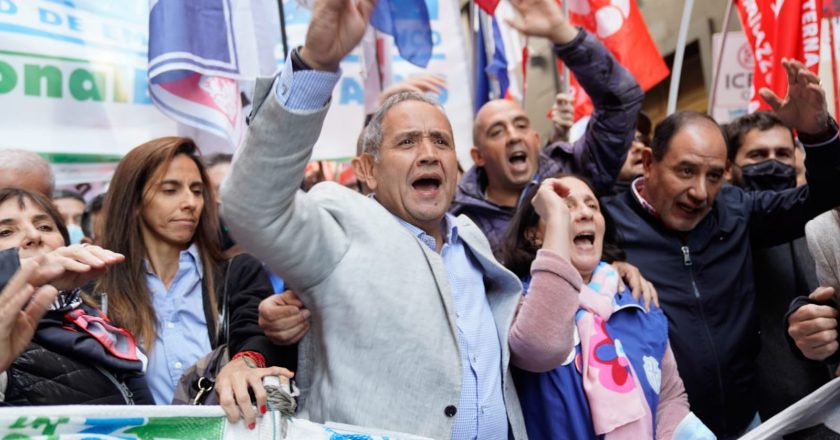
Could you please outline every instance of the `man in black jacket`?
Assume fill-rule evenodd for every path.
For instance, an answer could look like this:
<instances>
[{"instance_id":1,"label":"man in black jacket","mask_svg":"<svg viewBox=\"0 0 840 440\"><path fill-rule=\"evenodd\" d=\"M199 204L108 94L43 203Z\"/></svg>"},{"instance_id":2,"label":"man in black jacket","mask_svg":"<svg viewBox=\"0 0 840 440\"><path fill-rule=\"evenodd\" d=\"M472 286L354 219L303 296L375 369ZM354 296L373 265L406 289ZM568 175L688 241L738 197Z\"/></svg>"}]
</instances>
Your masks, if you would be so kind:
<instances>
[{"instance_id":1,"label":"man in black jacket","mask_svg":"<svg viewBox=\"0 0 840 440\"><path fill-rule=\"evenodd\" d=\"M814 261L811 257L804 236L770 247L752 247L755 278L755 290L761 293L756 302L761 338L761 350L757 358L755 382L759 414L762 420L768 419L817 389L831 379L828 368L821 363L799 358L790 349L781 317L785 314L791 301L796 297L809 295L818 286ZM732 165L731 183L747 191L779 191L797 187L796 148L793 132L771 112L759 111L737 118L725 126L729 159Z\"/></svg>"},{"instance_id":2,"label":"man in black jacket","mask_svg":"<svg viewBox=\"0 0 840 440\"><path fill-rule=\"evenodd\" d=\"M633 182L629 192L603 200L605 207L615 222L629 261L641 269L645 277L656 285L662 307L669 319L671 343L692 409L719 438L736 438L757 421L753 379L755 358L759 348L751 251L751 244L767 246L785 242L802 235L805 222L840 202L840 192L834 191L840 176L840 141L837 136L837 125L828 115L824 93L819 87L819 80L799 62L784 62L789 77L788 96L783 100L768 90L762 90L762 96L774 109L785 125L797 129L808 151L807 162L809 185L781 192L748 192L724 183L729 166L724 136L719 126L707 115L689 112L670 115L656 128L651 151L644 153L644 176Z\"/></svg>"}]
</instances>

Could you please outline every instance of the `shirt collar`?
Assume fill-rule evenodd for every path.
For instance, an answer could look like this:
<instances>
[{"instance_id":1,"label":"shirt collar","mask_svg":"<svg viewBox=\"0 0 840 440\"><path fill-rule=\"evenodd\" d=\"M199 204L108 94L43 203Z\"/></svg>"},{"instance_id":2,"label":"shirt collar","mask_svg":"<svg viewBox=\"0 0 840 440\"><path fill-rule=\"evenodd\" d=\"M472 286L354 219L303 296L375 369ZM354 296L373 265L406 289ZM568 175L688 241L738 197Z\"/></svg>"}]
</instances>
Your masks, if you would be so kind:
<instances>
[{"instance_id":1,"label":"shirt collar","mask_svg":"<svg viewBox=\"0 0 840 440\"><path fill-rule=\"evenodd\" d=\"M203 271L203 264L196 244L192 243L186 250L180 251L179 258L179 263L185 263L193 265L198 273L200 279L203 279L204 274ZM144 261L145 268L147 275L156 275L147 257Z\"/></svg>"},{"instance_id":2,"label":"shirt collar","mask_svg":"<svg viewBox=\"0 0 840 440\"><path fill-rule=\"evenodd\" d=\"M637 178L632 182L631 186L631 190L633 195L643 208L650 214L655 217L658 217L657 213L655 209L641 194L645 184L645 180L643 176Z\"/></svg>"},{"instance_id":3,"label":"shirt collar","mask_svg":"<svg viewBox=\"0 0 840 440\"><path fill-rule=\"evenodd\" d=\"M392 213L391 213L398 222L412 233L416 237L434 251L436 251L436 241L433 237L420 228L406 221L400 217ZM458 230L455 220L455 216L448 212L445 215L444 220L446 223L446 231L443 242L451 244L457 243L459 239ZM379 203L375 196L375 193L369 193L367 197Z\"/></svg>"},{"instance_id":4,"label":"shirt collar","mask_svg":"<svg viewBox=\"0 0 840 440\"><path fill-rule=\"evenodd\" d=\"M437 244L435 238L420 228L395 215L394 216L398 222L428 247L433 251L437 252ZM444 236L444 243L453 244L457 243L459 239L458 228L455 222L455 217L451 214L447 212L444 217L444 221L446 226L446 232Z\"/></svg>"}]
</instances>

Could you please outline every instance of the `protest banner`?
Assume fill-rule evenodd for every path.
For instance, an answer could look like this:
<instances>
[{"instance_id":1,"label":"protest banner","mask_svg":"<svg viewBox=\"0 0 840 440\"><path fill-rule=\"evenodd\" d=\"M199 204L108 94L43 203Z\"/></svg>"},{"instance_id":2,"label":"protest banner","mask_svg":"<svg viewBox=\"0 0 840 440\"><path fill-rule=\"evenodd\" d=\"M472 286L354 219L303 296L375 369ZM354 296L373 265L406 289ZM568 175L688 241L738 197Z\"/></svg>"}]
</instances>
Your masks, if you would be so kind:
<instances>
[{"instance_id":1,"label":"protest banner","mask_svg":"<svg viewBox=\"0 0 840 440\"><path fill-rule=\"evenodd\" d=\"M713 71L719 71L720 78L718 86L715 91L714 106L711 110L712 117L719 123L727 123L740 116L747 114L752 88L754 65L754 59L750 44L743 32L739 31L730 31L726 38L726 44L722 48L723 34L718 32L713 35ZM718 55L723 50L722 58ZM717 64L720 58L720 65Z\"/></svg>"},{"instance_id":2,"label":"protest banner","mask_svg":"<svg viewBox=\"0 0 840 440\"><path fill-rule=\"evenodd\" d=\"M148 1L116 0L106 2L91 0L0 0L0 128L4 134L0 140L0 148L21 148L43 153L53 162L68 163L114 162L133 146L152 138L177 133L176 123L164 116L153 106L147 90Z\"/></svg>"},{"instance_id":3,"label":"protest banner","mask_svg":"<svg viewBox=\"0 0 840 440\"><path fill-rule=\"evenodd\" d=\"M88 440L155 440L172 439L217 440L279 439L292 440L331 440L342 439L365 440L423 440L423 437L400 433L333 423L317 424L306 420L283 416L277 411L271 411L258 419L255 429L249 430L242 421L235 424L228 423L221 408L217 406L118 406L80 405L76 406L39 406L8 408L0 408L0 438L8 439L47 440L81 439Z\"/></svg>"}]
</instances>

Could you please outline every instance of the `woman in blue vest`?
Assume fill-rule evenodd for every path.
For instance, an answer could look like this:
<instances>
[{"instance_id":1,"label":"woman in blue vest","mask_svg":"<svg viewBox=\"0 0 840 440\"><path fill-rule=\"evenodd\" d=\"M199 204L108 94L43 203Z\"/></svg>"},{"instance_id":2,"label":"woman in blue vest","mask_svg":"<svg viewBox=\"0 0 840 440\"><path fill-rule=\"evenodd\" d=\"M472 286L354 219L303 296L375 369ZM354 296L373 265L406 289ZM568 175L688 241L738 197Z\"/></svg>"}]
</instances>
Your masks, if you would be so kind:
<instances>
[{"instance_id":1,"label":"woman in blue vest","mask_svg":"<svg viewBox=\"0 0 840 440\"><path fill-rule=\"evenodd\" d=\"M509 228L503 248L503 263L522 279L528 293L524 297L510 334L512 362L518 369L516 380L529 437L545 439L619 439L672 438L678 433L705 433L705 426L690 413L687 398L668 341L668 322L661 310L655 307L648 311L621 283L617 271L606 262L614 259L604 253L607 223L591 185L579 177L561 175L544 181L525 196ZM539 252L543 265L532 264ZM544 276L549 272L559 276Z\"/></svg>"}]
</instances>

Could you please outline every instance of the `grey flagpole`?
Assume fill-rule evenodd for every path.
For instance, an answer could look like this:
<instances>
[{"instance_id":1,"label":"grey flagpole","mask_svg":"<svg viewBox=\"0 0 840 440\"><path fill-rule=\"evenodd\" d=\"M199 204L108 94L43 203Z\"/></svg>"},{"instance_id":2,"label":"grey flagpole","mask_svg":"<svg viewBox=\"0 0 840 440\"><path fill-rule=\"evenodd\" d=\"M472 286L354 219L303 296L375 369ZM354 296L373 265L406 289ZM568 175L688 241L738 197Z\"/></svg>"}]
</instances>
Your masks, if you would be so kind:
<instances>
[{"instance_id":1,"label":"grey flagpole","mask_svg":"<svg viewBox=\"0 0 840 440\"><path fill-rule=\"evenodd\" d=\"M680 29L672 68L671 77L667 107L667 115L671 115L676 111L677 99L681 74L685 52L685 45L693 7L694 0L686 0L684 6Z\"/></svg>"}]
</instances>

